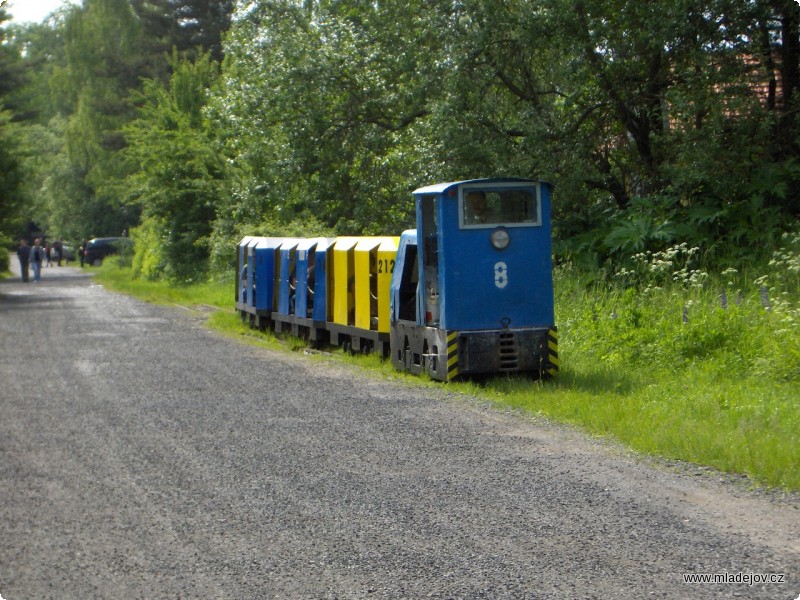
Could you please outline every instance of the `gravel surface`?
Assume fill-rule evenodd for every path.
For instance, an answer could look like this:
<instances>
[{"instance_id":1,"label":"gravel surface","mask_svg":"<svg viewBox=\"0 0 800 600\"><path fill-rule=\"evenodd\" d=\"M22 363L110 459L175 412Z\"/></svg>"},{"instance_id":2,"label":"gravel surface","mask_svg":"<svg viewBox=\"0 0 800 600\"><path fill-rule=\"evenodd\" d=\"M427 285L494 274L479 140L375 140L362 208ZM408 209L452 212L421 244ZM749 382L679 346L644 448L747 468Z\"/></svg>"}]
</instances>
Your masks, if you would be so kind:
<instances>
[{"instance_id":1,"label":"gravel surface","mask_svg":"<svg viewBox=\"0 0 800 600\"><path fill-rule=\"evenodd\" d=\"M0 595L5 600L57 598L632 598L755 598L795 600L800 593L800 502L797 497L753 491L705 469L654 464L566 428L489 408L442 385L432 389L392 382L328 360L249 347L206 330L201 314L177 307L157 307L106 291L78 268L44 268L42 284L0 281ZM709 573L731 578L765 574L783 575L783 583L683 583L685 573Z\"/></svg>"}]
</instances>

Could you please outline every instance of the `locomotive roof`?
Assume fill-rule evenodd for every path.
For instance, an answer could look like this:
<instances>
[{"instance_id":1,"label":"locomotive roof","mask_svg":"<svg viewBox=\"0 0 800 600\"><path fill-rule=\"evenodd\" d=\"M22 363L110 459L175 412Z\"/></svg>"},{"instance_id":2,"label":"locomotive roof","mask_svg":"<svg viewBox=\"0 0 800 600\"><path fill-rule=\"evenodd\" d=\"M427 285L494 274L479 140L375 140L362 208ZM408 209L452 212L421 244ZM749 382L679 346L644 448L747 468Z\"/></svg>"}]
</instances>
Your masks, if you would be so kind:
<instances>
[{"instance_id":1,"label":"locomotive roof","mask_svg":"<svg viewBox=\"0 0 800 600\"><path fill-rule=\"evenodd\" d=\"M537 180L522 178L485 178L481 179L476 179L451 182L436 184L419 188L414 190L413 194L441 194L449 188L455 186L459 186L465 184L510 182L527 182L534 183L539 181Z\"/></svg>"}]
</instances>

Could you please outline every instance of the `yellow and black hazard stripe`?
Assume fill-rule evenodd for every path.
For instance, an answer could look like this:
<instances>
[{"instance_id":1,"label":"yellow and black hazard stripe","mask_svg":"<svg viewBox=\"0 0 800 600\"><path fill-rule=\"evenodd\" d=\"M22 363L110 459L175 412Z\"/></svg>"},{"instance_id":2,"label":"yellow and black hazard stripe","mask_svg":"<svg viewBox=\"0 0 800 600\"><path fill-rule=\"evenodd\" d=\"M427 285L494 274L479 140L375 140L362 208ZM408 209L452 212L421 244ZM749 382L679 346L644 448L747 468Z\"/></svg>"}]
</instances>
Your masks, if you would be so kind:
<instances>
[{"instance_id":1,"label":"yellow and black hazard stripe","mask_svg":"<svg viewBox=\"0 0 800 600\"><path fill-rule=\"evenodd\" d=\"M550 376L556 376L559 369L558 344L558 333L556 327L552 327L548 332L548 364L546 370Z\"/></svg>"},{"instance_id":2,"label":"yellow and black hazard stripe","mask_svg":"<svg viewBox=\"0 0 800 600\"><path fill-rule=\"evenodd\" d=\"M451 380L459 374L458 366L458 332L448 332L447 339L447 381Z\"/></svg>"}]
</instances>

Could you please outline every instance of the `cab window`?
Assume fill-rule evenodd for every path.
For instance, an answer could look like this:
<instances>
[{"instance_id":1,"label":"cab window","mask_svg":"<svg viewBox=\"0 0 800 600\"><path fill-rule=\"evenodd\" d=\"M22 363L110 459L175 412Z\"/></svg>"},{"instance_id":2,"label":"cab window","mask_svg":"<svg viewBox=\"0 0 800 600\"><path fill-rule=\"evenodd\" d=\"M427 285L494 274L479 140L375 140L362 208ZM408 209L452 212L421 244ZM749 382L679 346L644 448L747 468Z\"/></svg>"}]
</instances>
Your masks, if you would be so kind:
<instances>
[{"instance_id":1,"label":"cab window","mask_svg":"<svg viewBox=\"0 0 800 600\"><path fill-rule=\"evenodd\" d=\"M500 225L507 226L528 226L540 224L539 209L536 188L528 187L518 187L502 189L480 188L464 188L461 193L461 227L466 228L495 227Z\"/></svg>"}]
</instances>

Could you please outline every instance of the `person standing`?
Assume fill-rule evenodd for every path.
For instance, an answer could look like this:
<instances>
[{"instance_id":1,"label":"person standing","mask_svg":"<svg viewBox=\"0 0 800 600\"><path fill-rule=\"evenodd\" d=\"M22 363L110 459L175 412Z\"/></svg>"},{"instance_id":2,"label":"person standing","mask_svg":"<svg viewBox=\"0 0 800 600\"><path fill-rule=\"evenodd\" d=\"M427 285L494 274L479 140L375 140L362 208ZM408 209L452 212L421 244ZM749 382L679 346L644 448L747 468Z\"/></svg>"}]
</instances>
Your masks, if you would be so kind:
<instances>
[{"instance_id":1,"label":"person standing","mask_svg":"<svg viewBox=\"0 0 800 600\"><path fill-rule=\"evenodd\" d=\"M42 264L45 259L45 250L41 246L41 239L37 238L34 243L34 245L30 250L30 265L33 270L34 282L37 283L41 281L41 272Z\"/></svg>"},{"instance_id":2,"label":"person standing","mask_svg":"<svg viewBox=\"0 0 800 600\"><path fill-rule=\"evenodd\" d=\"M51 254L52 250L50 242L46 242L44 247L44 251L46 263L47 268L52 266Z\"/></svg>"},{"instance_id":3,"label":"person standing","mask_svg":"<svg viewBox=\"0 0 800 600\"><path fill-rule=\"evenodd\" d=\"M84 256L87 245L87 240L83 239L81 243L79 250L79 255L80 265L83 269L85 256Z\"/></svg>"},{"instance_id":4,"label":"person standing","mask_svg":"<svg viewBox=\"0 0 800 600\"><path fill-rule=\"evenodd\" d=\"M57 266L60 267L62 262L63 254L63 247L60 239L53 242L53 251Z\"/></svg>"},{"instance_id":5,"label":"person standing","mask_svg":"<svg viewBox=\"0 0 800 600\"><path fill-rule=\"evenodd\" d=\"M29 268L31 249L27 244L27 240L23 238L20 240L20 244L17 250L18 260L19 258L21 277L23 282L29 282Z\"/></svg>"}]
</instances>

